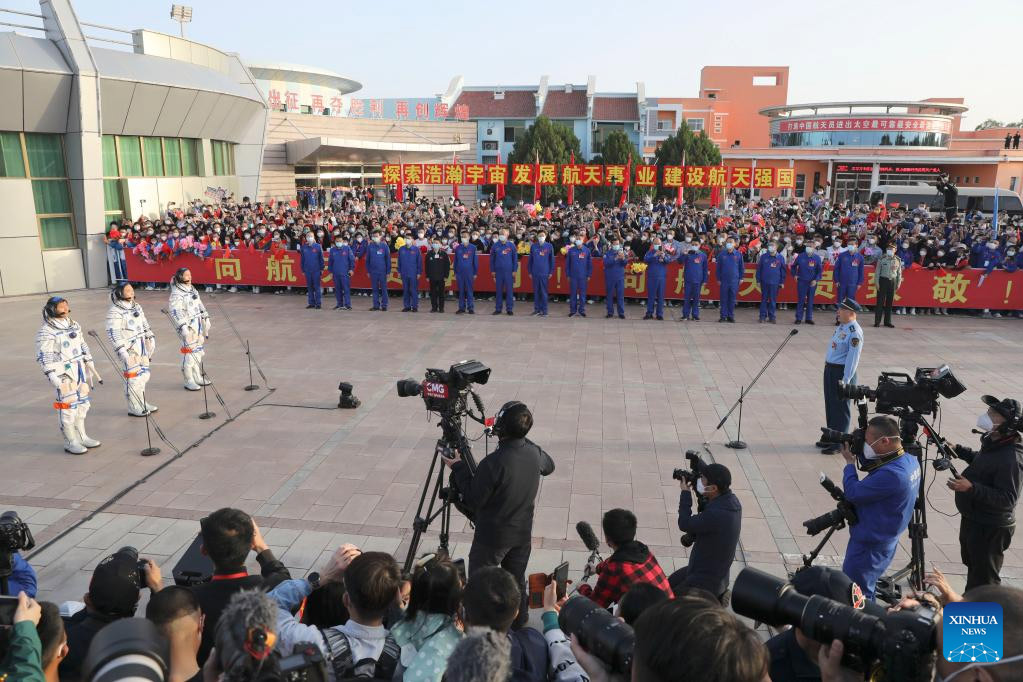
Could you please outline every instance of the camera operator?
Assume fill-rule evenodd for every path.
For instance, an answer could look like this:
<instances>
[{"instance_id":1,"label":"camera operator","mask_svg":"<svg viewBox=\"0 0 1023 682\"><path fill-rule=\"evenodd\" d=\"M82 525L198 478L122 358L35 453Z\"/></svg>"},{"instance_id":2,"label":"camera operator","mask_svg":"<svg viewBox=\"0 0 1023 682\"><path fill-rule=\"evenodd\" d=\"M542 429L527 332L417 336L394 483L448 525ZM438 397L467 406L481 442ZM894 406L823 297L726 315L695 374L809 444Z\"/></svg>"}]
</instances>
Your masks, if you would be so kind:
<instances>
[{"instance_id":1,"label":"camera operator","mask_svg":"<svg viewBox=\"0 0 1023 682\"><path fill-rule=\"evenodd\" d=\"M694 540L687 567L679 569L668 578L674 594L680 595L692 588L705 589L722 601L729 584L730 569L740 537L742 510L740 501L730 489L731 475L728 468L718 462L705 466L696 484L696 492L708 500L703 510L694 515L692 511L693 498L691 486L686 480L680 481L681 492L679 502L678 527L682 532L690 534Z\"/></svg>"},{"instance_id":2,"label":"camera operator","mask_svg":"<svg viewBox=\"0 0 1023 682\"><path fill-rule=\"evenodd\" d=\"M959 476L949 480L946 485L955 492L955 503L962 516L959 536L962 560L967 568L966 590L982 585L999 584L1005 549L1009 547L1015 528L1014 510L1019 498L1023 481L1023 450L1019 428L1023 414L1020 403L1013 399L998 399L985 394L981 399L989 408L978 418L977 425L983 432L979 452L960 445L955 446L956 455L969 464Z\"/></svg>"},{"instance_id":3,"label":"camera operator","mask_svg":"<svg viewBox=\"0 0 1023 682\"><path fill-rule=\"evenodd\" d=\"M475 532L469 555L469 575L487 566L501 566L515 578L521 591L521 603L515 625L520 628L528 619L526 570L530 554L534 510L541 477L554 471L554 461L538 446L525 438L533 424L533 417L527 405L517 401L511 401L502 406L495 419L494 431L499 441L497 449L480 462L474 476L456 452L452 458L444 458L444 463L451 468L452 484L462 494L465 504L476 511Z\"/></svg>"},{"instance_id":4,"label":"camera operator","mask_svg":"<svg viewBox=\"0 0 1023 682\"><path fill-rule=\"evenodd\" d=\"M850 449L848 443L844 443L841 451L846 463L843 473L843 489L847 500L855 506L860 521L850 527L850 536L842 571L859 585L867 599L873 600L877 580L887 568L894 556L900 536L907 529L918 493L920 472L919 464L914 456L906 456L902 446L898 421L886 415L878 415L869 420L864 436L862 469L868 474L861 480L857 474L857 459Z\"/></svg>"},{"instance_id":5,"label":"camera operator","mask_svg":"<svg viewBox=\"0 0 1023 682\"><path fill-rule=\"evenodd\" d=\"M7 591L0 593L6 596L13 596L23 591L28 597L35 598L37 591L37 576L32 566L21 556L19 552L12 552L12 572L7 581Z\"/></svg>"}]
</instances>

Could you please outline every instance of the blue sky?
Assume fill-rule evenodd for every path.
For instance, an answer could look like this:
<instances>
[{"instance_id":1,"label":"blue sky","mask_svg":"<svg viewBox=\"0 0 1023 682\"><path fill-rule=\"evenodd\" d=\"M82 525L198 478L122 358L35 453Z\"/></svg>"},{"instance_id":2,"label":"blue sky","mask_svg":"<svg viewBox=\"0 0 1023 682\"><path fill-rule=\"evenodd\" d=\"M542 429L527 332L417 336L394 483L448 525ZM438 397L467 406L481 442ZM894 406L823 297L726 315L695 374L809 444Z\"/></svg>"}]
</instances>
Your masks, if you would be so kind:
<instances>
[{"instance_id":1,"label":"blue sky","mask_svg":"<svg viewBox=\"0 0 1023 682\"><path fill-rule=\"evenodd\" d=\"M790 65L789 102L831 101L851 99L908 99L961 96L971 108L963 125L971 128L984 119L1023 120L1023 91L1018 84L1020 69L1019 37L1023 27L1023 3L1012 0L932 1L908 0L728 1L648 0L571 2L525 0L499 3L444 0L350 2L346 0L192 0L194 20L187 28L188 37L255 60L317 65L363 82L366 98L430 96L444 91L452 75L464 74L467 85L536 83L544 73L555 83L584 83L588 74L596 74L599 91L632 91L636 81L645 81L647 96L696 96L701 66L709 64ZM80 19L130 29L143 27L176 34L178 25L169 18L170 0L73 0ZM3 6L38 11L34 0L8 0Z\"/></svg>"}]
</instances>

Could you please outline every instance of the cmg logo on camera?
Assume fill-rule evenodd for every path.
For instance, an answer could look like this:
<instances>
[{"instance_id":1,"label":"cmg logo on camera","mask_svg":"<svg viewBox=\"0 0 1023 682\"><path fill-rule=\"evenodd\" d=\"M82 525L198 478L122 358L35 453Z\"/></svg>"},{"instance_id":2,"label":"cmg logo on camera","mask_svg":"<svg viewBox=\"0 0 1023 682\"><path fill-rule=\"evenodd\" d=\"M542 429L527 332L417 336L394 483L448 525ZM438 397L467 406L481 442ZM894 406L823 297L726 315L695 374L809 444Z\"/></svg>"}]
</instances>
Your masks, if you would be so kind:
<instances>
[{"instance_id":1,"label":"cmg logo on camera","mask_svg":"<svg viewBox=\"0 0 1023 682\"><path fill-rule=\"evenodd\" d=\"M988 602L951 602L943 609L942 642L942 654L948 662L998 662L1003 654L1003 610L1000 604Z\"/></svg>"}]
</instances>

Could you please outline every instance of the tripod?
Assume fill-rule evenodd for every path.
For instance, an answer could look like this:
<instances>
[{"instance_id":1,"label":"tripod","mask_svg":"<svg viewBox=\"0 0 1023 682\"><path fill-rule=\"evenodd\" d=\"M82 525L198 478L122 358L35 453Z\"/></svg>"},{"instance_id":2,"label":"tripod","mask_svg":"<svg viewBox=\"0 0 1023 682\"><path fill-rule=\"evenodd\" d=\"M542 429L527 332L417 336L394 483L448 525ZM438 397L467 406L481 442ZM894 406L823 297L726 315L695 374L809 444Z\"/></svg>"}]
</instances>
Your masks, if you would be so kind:
<instances>
[{"instance_id":1,"label":"tripod","mask_svg":"<svg viewBox=\"0 0 1023 682\"><path fill-rule=\"evenodd\" d=\"M768 359L764 365L748 386L741 387L740 392L740 396L716 426L715 431L721 429L729 417L735 410L738 406L739 412L736 438L726 443L725 446L734 449L747 449L747 444L740 439L741 433L741 428L742 406L745 397L768 368L780 353L785 346L800 330L793 329Z\"/></svg>"},{"instance_id":2,"label":"tripod","mask_svg":"<svg viewBox=\"0 0 1023 682\"><path fill-rule=\"evenodd\" d=\"M847 523L844 518L830 526L822 539L810 553L802 555L803 567L798 570L811 567L813 562L817 557L835 532L846 527Z\"/></svg>"}]
</instances>

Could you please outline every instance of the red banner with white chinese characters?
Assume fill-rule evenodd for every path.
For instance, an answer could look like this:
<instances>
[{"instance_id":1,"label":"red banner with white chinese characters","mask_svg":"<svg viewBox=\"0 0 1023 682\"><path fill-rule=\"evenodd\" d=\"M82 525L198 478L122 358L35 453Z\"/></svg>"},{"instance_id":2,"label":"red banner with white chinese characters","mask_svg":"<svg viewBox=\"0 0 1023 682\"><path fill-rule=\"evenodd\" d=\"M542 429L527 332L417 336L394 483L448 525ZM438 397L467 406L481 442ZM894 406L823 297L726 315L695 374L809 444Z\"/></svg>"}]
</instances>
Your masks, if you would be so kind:
<instances>
[{"instance_id":1,"label":"red banner with white chinese characters","mask_svg":"<svg viewBox=\"0 0 1023 682\"><path fill-rule=\"evenodd\" d=\"M276 257L262 251L235 250L229 253L220 250L204 260L190 254L149 264L133 253L126 253L129 280L133 282L168 282L179 267L189 267L195 284L219 284L225 286L306 286L298 252L288 251ZM1023 272L1011 273L997 270L985 278L981 269L952 271L919 269L905 271L902 285L896 295L895 306L1023 310ZM742 302L759 302L761 290L755 279L755 264L746 264L744 277L739 286L738 300ZM834 304L837 300L837 284L833 279L833 270L827 266L818 284L815 302L819 304ZM677 263L667 265L666 282L666 298L681 299L684 291L683 271ZM630 298L646 298L648 272L633 273L626 270L625 295ZM562 256L558 255L549 284L549 294L569 294L569 285ZM480 254L475 290L479 292L493 292L495 288L488 255ZM528 256L520 256L514 279L516 293L531 294L533 289L528 270ZM873 305L876 300L872 266L868 266L856 299L862 304ZM601 258L594 258L593 274L588 285L588 295L603 296L605 291L603 262ZM368 289L370 285L364 262L359 260L351 280L352 289ZM702 290L702 299L718 300L719 288L712 260L709 280ZM796 282L790 275L778 295L778 302L795 302ZM401 289L401 281L397 273L397 255L392 253L392 271L387 281L390 289ZM323 287L334 285L330 273L324 270ZM453 269L446 284L450 290L456 288ZM427 280L421 277L420 290L428 290Z\"/></svg>"}]
</instances>

